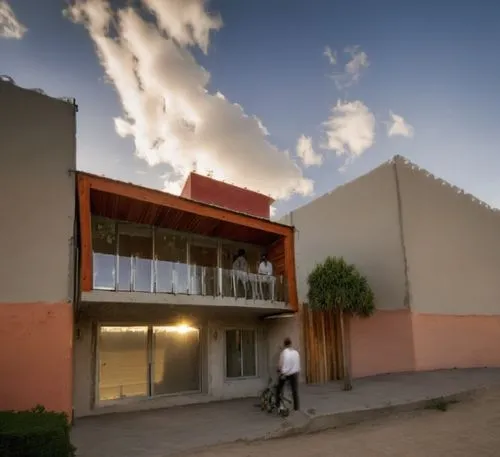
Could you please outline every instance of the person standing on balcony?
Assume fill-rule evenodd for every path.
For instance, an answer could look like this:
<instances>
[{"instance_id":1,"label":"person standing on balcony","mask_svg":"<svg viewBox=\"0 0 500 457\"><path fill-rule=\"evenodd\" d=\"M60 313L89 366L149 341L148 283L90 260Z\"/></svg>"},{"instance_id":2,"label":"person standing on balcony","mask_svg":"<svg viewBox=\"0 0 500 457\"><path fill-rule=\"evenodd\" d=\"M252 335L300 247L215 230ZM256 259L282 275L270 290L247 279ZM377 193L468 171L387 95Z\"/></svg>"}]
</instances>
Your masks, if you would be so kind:
<instances>
[{"instance_id":1,"label":"person standing on balcony","mask_svg":"<svg viewBox=\"0 0 500 457\"><path fill-rule=\"evenodd\" d=\"M280 356L278 371L279 373L279 379L276 388L276 406L278 409L281 405L281 397L283 389L286 383L289 383L291 388L293 400L294 410L299 411L299 399L298 388L300 368L300 356L298 351L292 347L291 339L287 337L284 341L284 348Z\"/></svg>"},{"instance_id":2,"label":"person standing on balcony","mask_svg":"<svg viewBox=\"0 0 500 457\"><path fill-rule=\"evenodd\" d=\"M246 258L246 253L244 249L240 249L237 254L235 259L233 263L233 270L247 272L248 270L248 264Z\"/></svg>"},{"instance_id":3,"label":"person standing on balcony","mask_svg":"<svg viewBox=\"0 0 500 457\"><path fill-rule=\"evenodd\" d=\"M238 296L238 286L240 281L242 282L244 289L244 295L246 299L247 293L248 271L248 263L246 259L246 253L244 249L240 249L237 254L235 259L233 262L233 286L235 297Z\"/></svg>"},{"instance_id":4,"label":"person standing on balcony","mask_svg":"<svg viewBox=\"0 0 500 457\"><path fill-rule=\"evenodd\" d=\"M269 288L269 299L274 300L275 279L273 275L273 265L268 259L266 254L263 254L258 269L259 280L260 292L264 299L263 295L262 284L264 283L268 284Z\"/></svg>"}]
</instances>

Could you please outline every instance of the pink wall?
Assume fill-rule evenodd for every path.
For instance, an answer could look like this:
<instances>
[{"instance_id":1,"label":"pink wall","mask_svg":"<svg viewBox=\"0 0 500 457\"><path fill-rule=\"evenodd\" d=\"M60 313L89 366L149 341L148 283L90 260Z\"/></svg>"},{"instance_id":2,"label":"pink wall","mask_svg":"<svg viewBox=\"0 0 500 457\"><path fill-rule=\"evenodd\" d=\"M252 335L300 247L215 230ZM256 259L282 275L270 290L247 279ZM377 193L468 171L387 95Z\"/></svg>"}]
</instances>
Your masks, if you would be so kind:
<instances>
[{"instance_id":1,"label":"pink wall","mask_svg":"<svg viewBox=\"0 0 500 457\"><path fill-rule=\"evenodd\" d=\"M350 351L352 376L359 377L395 372L432 370L441 369L483 367L500 367L500 316L465 316L410 313L407 309L398 311L377 311L375 315L367 319L353 318L350 323Z\"/></svg>"},{"instance_id":2,"label":"pink wall","mask_svg":"<svg viewBox=\"0 0 500 457\"><path fill-rule=\"evenodd\" d=\"M71 304L67 303L48 304L44 303L10 303L0 305L0 410L10 409L19 410L28 409L40 404L51 410L66 412L71 418L72 404L72 341L73 313Z\"/></svg>"},{"instance_id":3,"label":"pink wall","mask_svg":"<svg viewBox=\"0 0 500 457\"><path fill-rule=\"evenodd\" d=\"M429 370L451 368L484 367L500 367L500 316L469 316L422 314L416 314L412 315L414 340L416 356L416 370Z\"/></svg>"},{"instance_id":4,"label":"pink wall","mask_svg":"<svg viewBox=\"0 0 500 457\"><path fill-rule=\"evenodd\" d=\"M414 371L414 351L412 329L411 312L407 310L383 311L379 310L371 318L353 318L350 322L350 356L352 377L361 377L384 373Z\"/></svg>"}]
</instances>

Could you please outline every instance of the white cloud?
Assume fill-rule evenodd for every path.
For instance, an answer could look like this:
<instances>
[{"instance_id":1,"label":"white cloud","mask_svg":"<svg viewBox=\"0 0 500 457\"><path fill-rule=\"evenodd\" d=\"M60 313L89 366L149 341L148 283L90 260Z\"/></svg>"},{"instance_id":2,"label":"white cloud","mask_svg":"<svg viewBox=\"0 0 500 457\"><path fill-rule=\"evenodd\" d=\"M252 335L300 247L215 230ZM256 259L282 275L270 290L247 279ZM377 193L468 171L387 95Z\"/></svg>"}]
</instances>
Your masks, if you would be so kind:
<instances>
[{"instance_id":1,"label":"white cloud","mask_svg":"<svg viewBox=\"0 0 500 457\"><path fill-rule=\"evenodd\" d=\"M339 73L334 74L331 76L339 90L341 90L350 87L355 84L358 83L365 69L369 67L370 63L367 54L361 50L359 46L351 46L345 48L344 52L349 55L349 59L344 67L344 71Z\"/></svg>"},{"instance_id":2,"label":"white cloud","mask_svg":"<svg viewBox=\"0 0 500 457\"><path fill-rule=\"evenodd\" d=\"M323 148L334 151L339 156L346 156L348 161L351 161L357 157L361 156L364 152L374 144L375 132L375 117L362 101L343 102L339 100L336 105L332 108L332 114L324 124L327 137L326 141L322 146Z\"/></svg>"},{"instance_id":3,"label":"white cloud","mask_svg":"<svg viewBox=\"0 0 500 457\"><path fill-rule=\"evenodd\" d=\"M137 10L129 7L111 11L107 0L80 0L67 11L73 20L84 24L96 46L99 57L108 77L117 90L123 109L123 115L115 119L116 130L123 137L131 137L135 140L136 154L150 165L165 163L172 168L165 176L165 188L171 191L179 192L188 173L195 168L201 174L211 174L216 178L279 198L286 198L295 192L307 196L313 192L313 182L303 177L302 170L290 157L287 151L280 150L270 143L267 131L259 119L246 114L240 105L229 102L222 94L208 92L209 72L199 65L188 48L198 47L205 52L209 49L210 32L222 27L221 18L206 13L203 0L141 0L157 21L145 21ZM113 24L113 33L108 32L109 24Z\"/></svg>"},{"instance_id":4,"label":"white cloud","mask_svg":"<svg viewBox=\"0 0 500 457\"><path fill-rule=\"evenodd\" d=\"M332 51L332 49L328 46L326 46L324 50L323 54L328 60L331 66L332 65L336 65L337 61L337 58L336 51Z\"/></svg>"},{"instance_id":5,"label":"white cloud","mask_svg":"<svg viewBox=\"0 0 500 457\"><path fill-rule=\"evenodd\" d=\"M312 145L312 138L301 135L297 142L296 151L297 155L301 160L306 167L311 166L318 166L322 164L323 158L321 154L315 152Z\"/></svg>"},{"instance_id":6,"label":"white cloud","mask_svg":"<svg viewBox=\"0 0 500 457\"><path fill-rule=\"evenodd\" d=\"M391 112L390 113L391 120L387 124L387 133L389 137L395 136L400 135L398 136L403 136L411 139L414 135L414 128L407 122L405 120L402 116L394 114L395 113Z\"/></svg>"},{"instance_id":7,"label":"white cloud","mask_svg":"<svg viewBox=\"0 0 500 457\"><path fill-rule=\"evenodd\" d=\"M6 0L0 0L0 38L20 39L23 37L27 30L25 26L19 22L14 13L12 9Z\"/></svg>"}]
</instances>

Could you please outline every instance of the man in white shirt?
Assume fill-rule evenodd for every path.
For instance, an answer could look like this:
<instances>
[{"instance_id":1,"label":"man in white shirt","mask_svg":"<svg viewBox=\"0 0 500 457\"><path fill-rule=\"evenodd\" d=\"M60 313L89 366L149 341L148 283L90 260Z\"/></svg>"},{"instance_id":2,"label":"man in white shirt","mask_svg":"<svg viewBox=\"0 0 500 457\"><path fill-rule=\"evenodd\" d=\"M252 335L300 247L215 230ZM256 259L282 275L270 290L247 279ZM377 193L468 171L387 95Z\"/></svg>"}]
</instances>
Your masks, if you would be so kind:
<instances>
[{"instance_id":1,"label":"man in white shirt","mask_svg":"<svg viewBox=\"0 0 500 457\"><path fill-rule=\"evenodd\" d=\"M286 338L284 341L284 348L280 355L279 368L279 378L276 390L276 395L277 407L279 408L281 401L281 396L284 385L288 382L290 385L292 392L293 402L295 411L299 411L299 402L298 387L300 368L300 356L297 350L293 349L290 338Z\"/></svg>"},{"instance_id":2,"label":"man in white shirt","mask_svg":"<svg viewBox=\"0 0 500 457\"><path fill-rule=\"evenodd\" d=\"M261 261L259 265L258 270L260 290L263 299L262 283L265 283L269 285L269 299L274 300L275 279L273 275L273 267L271 262L267 258L267 254L262 254Z\"/></svg>"},{"instance_id":3,"label":"man in white shirt","mask_svg":"<svg viewBox=\"0 0 500 457\"><path fill-rule=\"evenodd\" d=\"M261 261L259 265L258 272L261 276L262 275L272 276L273 272L273 268L271 262L267 259L267 255L263 254L261 258Z\"/></svg>"}]
</instances>

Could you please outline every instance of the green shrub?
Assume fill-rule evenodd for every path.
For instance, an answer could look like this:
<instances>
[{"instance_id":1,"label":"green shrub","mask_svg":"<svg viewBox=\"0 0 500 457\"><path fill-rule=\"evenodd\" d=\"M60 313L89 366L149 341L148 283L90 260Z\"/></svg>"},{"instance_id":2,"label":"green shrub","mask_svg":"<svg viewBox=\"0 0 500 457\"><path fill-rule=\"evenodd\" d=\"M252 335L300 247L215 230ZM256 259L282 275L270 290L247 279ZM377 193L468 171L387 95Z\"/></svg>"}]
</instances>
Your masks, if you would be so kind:
<instances>
[{"instance_id":1,"label":"green shrub","mask_svg":"<svg viewBox=\"0 0 500 457\"><path fill-rule=\"evenodd\" d=\"M66 415L62 413L48 412L42 407L38 406L34 410L17 412L11 411L0 411L0 457L71 457L75 455L75 450L70 441L70 426Z\"/></svg>"}]
</instances>

